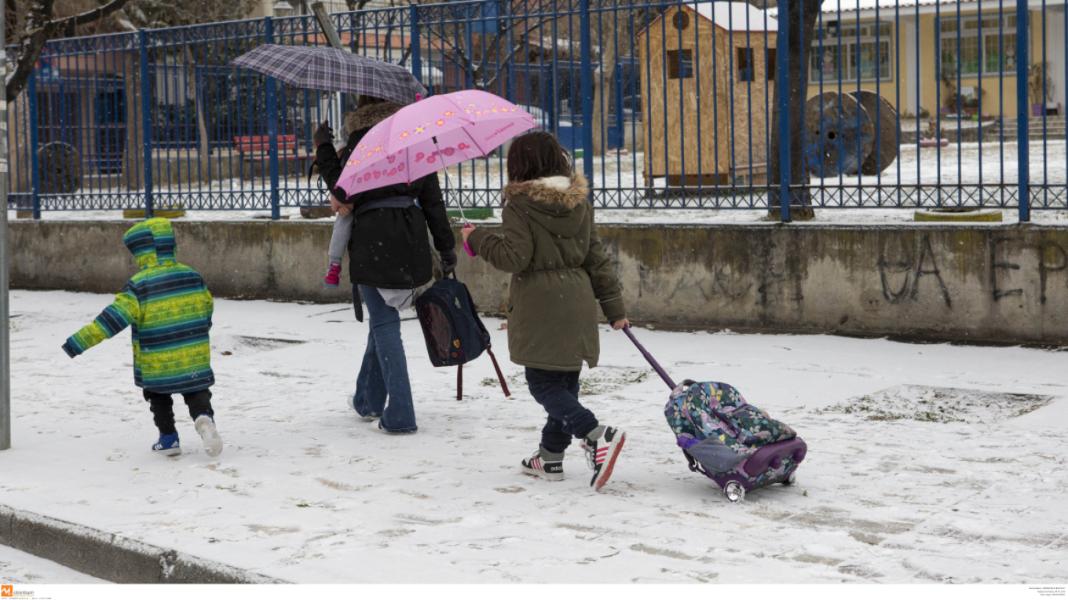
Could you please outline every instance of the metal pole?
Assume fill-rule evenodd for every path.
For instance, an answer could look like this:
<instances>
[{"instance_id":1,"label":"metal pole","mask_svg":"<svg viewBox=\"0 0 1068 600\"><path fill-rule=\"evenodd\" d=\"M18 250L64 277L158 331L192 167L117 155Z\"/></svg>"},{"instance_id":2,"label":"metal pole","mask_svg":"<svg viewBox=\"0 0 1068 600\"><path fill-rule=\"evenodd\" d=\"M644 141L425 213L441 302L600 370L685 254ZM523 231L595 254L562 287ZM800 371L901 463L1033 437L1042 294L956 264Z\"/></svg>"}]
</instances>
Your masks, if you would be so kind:
<instances>
[{"instance_id":1,"label":"metal pole","mask_svg":"<svg viewBox=\"0 0 1068 600\"><path fill-rule=\"evenodd\" d=\"M413 3L409 8L410 13L409 18L410 29L411 59L412 70L416 79L426 87L430 87L427 82L423 82L423 76L421 46L421 37L418 6Z\"/></svg>"},{"instance_id":2,"label":"metal pole","mask_svg":"<svg viewBox=\"0 0 1068 600\"><path fill-rule=\"evenodd\" d=\"M279 165L278 148L278 113L276 81L273 77L266 77L266 104L269 141L270 196L271 206L271 220L278 220L280 216ZM273 22L271 17L265 17L265 43L273 43Z\"/></svg>"},{"instance_id":3,"label":"metal pole","mask_svg":"<svg viewBox=\"0 0 1068 600\"><path fill-rule=\"evenodd\" d=\"M790 222L791 196L790 186L791 174L791 137L790 118L792 111L790 106L791 84L789 77L789 66L791 58L789 50L789 2L779 2L777 41L777 66L775 93L779 116L778 122L779 162L779 188L780 216L782 222ZM793 60L801 60L795 56ZM807 68L806 64L801 68Z\"/></svg>"},{"instance_id":4,"label":"metal pole","mask_svg":"<svg viewBox=\"0 0 1068 600\"><path fill-rule=\"evenodd\" d=\"M1017 78L1018 177L1019 195L1018 202L1020 222L1030 222L1029 159L1029 101L1028 97L1029 37L1030 24L1027 0L1016 0L1017 32L1016 64Z\"/></svg>"},{"instance_id":5,"label":"metal pole","mask_svg":"<svg viewBox=\"0 0 1068 600\"><path fill-rule=\"evenodd\" d=\"M8 259L7 255L8 241L8 201L7 192L8 169L7 110L6 97L0 99L0 450L5 450L11 447L10 376L10 351L9 332L10 326L8 296ZM6 81L6 59L4 34L6 11L0 11L0 77L0 81Z\"/></svg>"},{"instance_id":6,"label":"metal pole","mask_svg":"<svg viewBox=\"0 0 1068 600\"><path fill-rule=\"evenodd\" d=\"M141 95L141 121L143 145L143 173L145 218L152 218L154 214L153 177L152 160L153 156L152 141L152 122L151 113L153 84L150 78L147 31L139 30L139 64Z\"/></svg>"},{"instance_id":7,"label":"metal pole","mask_svg":"<svg viewBox=\"0 0 1068 600\"><path fill-rule=\"evenodd\" d=\"M593 190L599 186L593 183L593 154L592 119L593 107L592 66L590 54L592 49L590 26L590 0L579 0L581 63L581 76L580 81L582 116L583 169L585 177L590 183L590 198L592 202Z\"/></svg>"}]
</instances>

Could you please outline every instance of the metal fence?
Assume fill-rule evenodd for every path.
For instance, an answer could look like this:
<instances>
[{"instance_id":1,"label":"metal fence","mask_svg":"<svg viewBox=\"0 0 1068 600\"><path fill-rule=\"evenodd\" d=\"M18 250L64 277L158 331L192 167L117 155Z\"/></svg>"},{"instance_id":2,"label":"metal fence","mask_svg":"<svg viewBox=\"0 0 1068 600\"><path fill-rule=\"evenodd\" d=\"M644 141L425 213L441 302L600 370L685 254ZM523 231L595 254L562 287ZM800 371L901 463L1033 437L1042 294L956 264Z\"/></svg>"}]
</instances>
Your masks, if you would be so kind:
<instances>
[{"instance_id":1,"label":"metal fence","mask_svg":"<svg viewBox=\"0 0 1068 600\"><path fill-rule=\"evenodd\" d=\"M599 208L781 208L785 220L796 207L1014 207L1026 221L1030 210L1068 208L1064 113L1068 74L1065 0L826 0L805 0L765 11L742 1L472 0L335 14L332 21L351 51L408 66L433 93L478 87L523 105L573 153ZM346 96L295 89L228 63L259 43L327 44L312 16L261 19L51 41L23 93L9 108L11 159L10 201L38 217L47 210L160 209L269 211L277 219L282 208L321 204L325 198L317 179L308 177L313 129L323 119L338 124L352 103ZM504 181L504 151L448 169L445 194L450 205L497 206Z\"/></svg>"}]
</instances>

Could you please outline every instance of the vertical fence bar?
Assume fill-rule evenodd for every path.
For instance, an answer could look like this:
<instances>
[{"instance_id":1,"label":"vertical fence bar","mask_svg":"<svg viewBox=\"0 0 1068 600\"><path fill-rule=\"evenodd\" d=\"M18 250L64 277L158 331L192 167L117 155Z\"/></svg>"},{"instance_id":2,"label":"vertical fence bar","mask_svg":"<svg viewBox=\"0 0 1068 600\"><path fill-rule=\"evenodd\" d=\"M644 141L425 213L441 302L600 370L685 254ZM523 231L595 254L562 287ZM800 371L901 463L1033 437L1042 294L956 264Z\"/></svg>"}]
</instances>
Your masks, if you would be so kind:
<instances>
[{"instance_id":1,"label":"vertical fence bar","mask_svg":"<svg viewBox=\"0 0 1068 600\"><path fill-rule=\"evenodd\" d=\"M36 73L31 71L27 81L28 119L28 127L30 136L29 151L31 170L31 196L32 218L36 220L41 218L40 192L41 186L38 153L39 122L38 117L38 97L36 89Z\"/></svg>"},{"instance_id":2,"label":"vertical fence bar","mask_svg":"<svg viewBox=\"0 0 1068 600\"><path fill-rule=\"evenodd\" d=\"M141 122L143 142L143 170L144 200L145 218L151 218L154 214L152 155L152 137L151 104L152 82L150 78L148 60L148 46L147 31L139 30L139 52L141 96Z\"/></svg>"},{"instance_id":3,"label":"vertical fence bar","mask_svg":"<svg viewBox=\"0 0 1068 600\"><path fill-rule=\"evenodd\" d=\"M779 6L777 40L777 68L775 93L779 116L778 122L779 134L779 198L782 223L791 222L790 209L791 200L790 195L790 163L791 159L790 96L789 64L791 59L789 48L789 13L790 7L788 2L780 2Z\"/></svg>"},{"instance_id":4,"label":"vertical fence bar","mask_svg":"<svg viewBox=\"0 0 1068 600\"><path fill-rule=\"evenodd\" d=\"M276 80L272 77L267 77L265 83L265 90L269 144L270 196L272 221L280 219L279 159L278 154L278 120ZM265 17L265 43L273 43L273 21L271 17Z\"/></svg>"},{"instance_id":5,"label":"vertical fence bar","mask_svg":"<svg viewBox=\"0 0 1068 600\"><path fill-rule=\"evenodd\" d=\"M8 280L8 259L7 255L8 241L8 182L9 176L7 103L5 98L0 104L0 451L9 449L11 444L10 377L10 360ZM6 81L6 59L5 42L6 14L0 10L0 81Z\"/></svg>"},{"instance_id":6,"label":"vertical fence bar","mask_svg":"<svg viewBox=\"0 0 1068 600\"><path fill-rule=\"evenodd\" d=\"M583 168L585 176L590 183L590 197L592 201L592 190L598 186L593 181L593 139L592 135L593 103L591 50L590 13L590 0L579 0L581 39L580 40L581 54L581 70L580 87L582 99L582 124Z\"/></svg>"},{"instance_id":7,"label":"vertical fence bar","mask_svg":"<svg viewBox=\"0 0 1068 600\"><path fill-rule=\"evenodd\" d=\"M1016 14L1017 28L1016 51L1018 153L1018 192L1019 222L1030 222L1029 159L1029 124L1028 113L1029 109L1028 94L1029 36L1030 23L1027 0L1016 0Z\"/></svg>"},{"instance_id":8,"label":"vertical fence bar","mask_svg":"<svg viewBox=\"0 0 1068 600\"><path fill-rule=\"evenodd\" d=\"M419 16L419 5L413 3L409 8L411 56L411 63L412 71L416 79L426 87L430 87L423 79L421 48L420 46L421 42Z\"/></svg>"}]
</instances>

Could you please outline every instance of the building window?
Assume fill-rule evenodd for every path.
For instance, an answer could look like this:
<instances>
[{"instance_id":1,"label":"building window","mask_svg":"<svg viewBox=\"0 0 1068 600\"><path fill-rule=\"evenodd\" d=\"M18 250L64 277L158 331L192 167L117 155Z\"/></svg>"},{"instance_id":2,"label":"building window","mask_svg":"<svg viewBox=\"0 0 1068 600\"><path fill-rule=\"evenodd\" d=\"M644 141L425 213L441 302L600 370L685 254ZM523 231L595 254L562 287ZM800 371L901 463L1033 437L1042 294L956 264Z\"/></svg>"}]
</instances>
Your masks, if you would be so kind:
<instances>
[{"instance_id":1,"label":"building window","mask_svg":"<svg viewBox=\"0 0 1068 600\"><path fill-rule=\"evenodd\" d=\"M765 48L766 66L766 79L769 81L773 81L776 76L776 48Z\"/></svg>"},{"instance_id":2,"label":"building window","mask_svg":"<svg viewBox=\"0 0 1068 600\"><path fill-rule=\"evenodd\" d=\"M740 47L736 49L736 67L738 75L738 81L743 82L749 82L754 81L753 49L749 47Z\"/></svg>"},{"instance_id":3,"label":"building window","mask_svg":"<svg viewBox=\"0 0 1068 600\"><path fill-rule=\"evenodd\" d=\"M837 22L829 22L819 31L813 42L810 63L810 82L824 81L883 80L891 79L891 46L892 30L890 22L869 23L839 28Z\"/></svg>"},{"instance_id":4,"label":"building window","mask_svg":"<svg viewBox=\"0 0 1068 600\"><path fill-rule=\"evenodd\" d=\"M670 50L666 52L668 63L668 77L671 79L685 79L693 77L693 71L692 50L688 49Z\"/></svg>"},{"instance_id":5,"label":"building window","mask_svg":"<svg viewBox=\"0 0 1068 600\"><path fill-rule=\"evenodd\" d=\"M1000 16L984 16L981 21L978 16L961 18L958 22L957 16L943 18L940 22L940 64L942 74L951 78L955 77L959 71L962 76L974 76L981 73L1000 74L1014 71L1016 67L1015 53L1016 39L1016 16L1004 14Z\"/></svg>"}]
</instances>

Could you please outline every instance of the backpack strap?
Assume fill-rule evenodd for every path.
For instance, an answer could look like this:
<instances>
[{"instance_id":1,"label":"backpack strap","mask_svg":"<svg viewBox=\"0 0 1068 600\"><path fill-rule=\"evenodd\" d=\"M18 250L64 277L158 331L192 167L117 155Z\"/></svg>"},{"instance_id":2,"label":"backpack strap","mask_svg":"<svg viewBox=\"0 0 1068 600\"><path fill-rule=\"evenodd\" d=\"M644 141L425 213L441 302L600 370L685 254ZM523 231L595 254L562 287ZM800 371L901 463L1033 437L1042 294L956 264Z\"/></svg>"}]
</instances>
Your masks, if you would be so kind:
<instances>
[{"instance_id":1,"label":"backpack strap","mask_svg":"<svg viewBox=\"0 0 1068 600\"><path fill-rule=\"evenodd\" d=\"M511 394L497 360L491 348L492 347L487 347L487 351L490 357L494 367L503 392L506 398L510 398Z\"/></svg>"}]
</instances>

